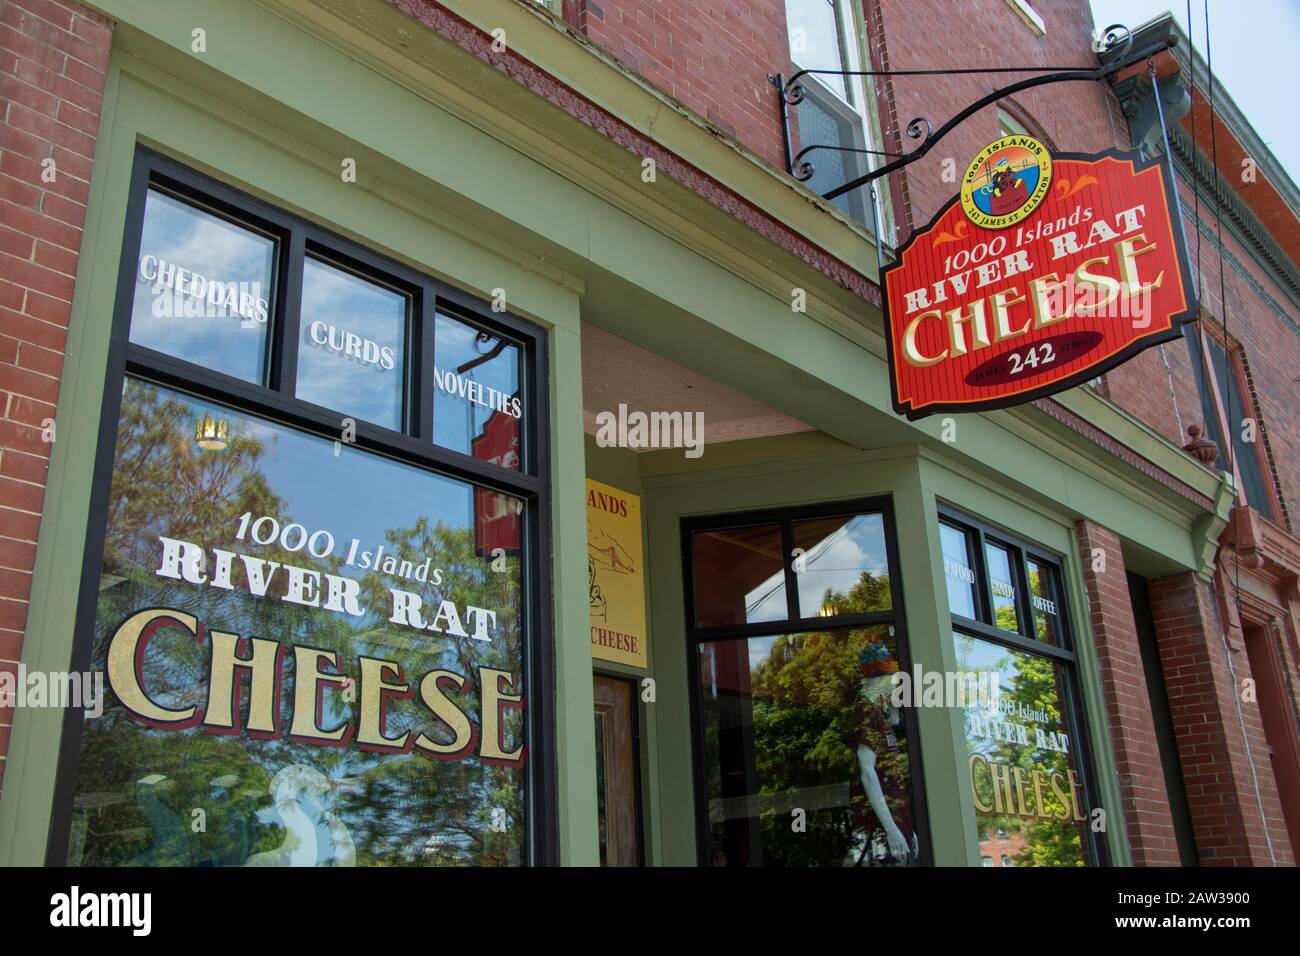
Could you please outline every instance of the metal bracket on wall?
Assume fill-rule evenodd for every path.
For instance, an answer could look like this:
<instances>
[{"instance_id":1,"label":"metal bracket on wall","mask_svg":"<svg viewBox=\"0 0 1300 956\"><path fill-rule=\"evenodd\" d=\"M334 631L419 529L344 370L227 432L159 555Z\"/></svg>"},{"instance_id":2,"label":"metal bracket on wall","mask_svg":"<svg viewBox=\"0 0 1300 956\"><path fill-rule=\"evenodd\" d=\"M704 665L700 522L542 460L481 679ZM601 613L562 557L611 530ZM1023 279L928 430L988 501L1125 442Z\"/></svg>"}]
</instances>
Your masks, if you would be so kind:
<instances>
[{"instance_id":1,"label":"metal bracket on wall","mask_svg":"<svg viewBox=\"0 0 1300 956\"><path fill-rule=\"evenodd\" d=\"M1102 80L1176 45L1176 38L1172 35L1135 52L1131 50L1133 34L1126 26L1114 24L1102 31L1097 49L1099 55L1114 54L1114 60L1094 67L1019 66L1015 67L866 71L807 69L796 71L787 81L782 74L770 74L768 79L778 91L787 171L797 180L806 181L814 175L814 165L804 157L818 149L893 157L893 161L821 194L827 201L871 183L921 158L949 132L972 115L1006 96L1026 89L1062 82ZM803 147L797 154L793 153L789 108L802 102L806 94L803 78L809 75L856 76L936 76L998 74L1002 73L1034 73L1041 74L998 88L966 107L936 130L927 118L917 117L908 123L905 130L909 139L922 141L917 148L906 154L815 144Z\"/></svg>"}]
</instances>

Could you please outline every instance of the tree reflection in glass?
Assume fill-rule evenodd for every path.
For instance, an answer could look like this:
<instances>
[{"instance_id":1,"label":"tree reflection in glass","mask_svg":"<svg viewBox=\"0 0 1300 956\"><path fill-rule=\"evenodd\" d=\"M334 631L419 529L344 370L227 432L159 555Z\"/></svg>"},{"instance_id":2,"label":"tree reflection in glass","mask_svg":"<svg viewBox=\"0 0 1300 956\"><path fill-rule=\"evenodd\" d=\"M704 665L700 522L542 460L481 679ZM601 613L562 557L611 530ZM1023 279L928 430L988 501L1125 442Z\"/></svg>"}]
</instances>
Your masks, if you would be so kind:
<instances>
[{"instance_id":1,"label":"tree reflection in glass","mask_svg":"<svg viewBox=\"0 0 1300 956\"><path fill-rule=\"evenodd\" d=\"M998 672L1001 695L994 704L966 707L965 722L973 794L982 853L997 842L998 854L1015 866L1081 866L1086 864L1084 829L1087 812L1074 756L1075 740L1060 704L1066 699L1061 667L1049 659L1015 651L959 633L954 635L958 666L963 673Z\"/></svg>"},{"instance_id":2,"label":"tree reflection in glass","mask_svg":"<svg viewBox=\"0 0 1300 956\"><path fill-rule=\"evenodd\" d=\"M512 675L518 693L522 672L521 563L518 549L495 555L476 546L473 486L128 378L124 388L92 653L92 669L103 670L107 637L140 608L165 607L194 614L206 627L334 652L355 687L362 655L394 661L412 686L430 670L443 669L471 678L458 704L480 730L478 667L496 668ZM487 763L474 751L458 760L296 743L285 736L269 739L142 726L109 691L103 715L83 726L69 863L87 865L502 865L522 862L525 843L524 769ZM221 548L324 574L348 575L360 582L361 617L283 601L283 580L275 580L265 598L253 597L239 569L232 588L201 586L159 575L160 536L194 542L208 555ZM150 697L167 707L206 706L210 647L175 629L161 629L149 641L140 671ZM444 601L496 611L488 641L392 624L392 587L418 592L429 609ZM334 534L334 550L316 558L284 537L268 545L234 539L243 515L269 515ZM408 731L445 743L453 734L414 694L389 696L384 731L392 739ZM351 539L372 553L381 546L407 569L442 569L439 581L429 570L422 581L346 564ZM194 442L195 420L207 413L230 421L227 447L205 451ZM319 713L322 728L355 719L356 703L331 688ZM296 679L290 653L282 664L281 726L288 729ZM522 708L504 710L501 743L511 750L523 740ZM248 689L244 686L242 724L248 723Z\"/></svg>"},{"instance_id":3,"label":"tree reflection in glass","mask_svg":"<svg viewBox=\"0 0 1300 956\"><path fill-rule=\"evenodd\" d=\"M810 866L904 865L917 863L920 849L915 831L905 725L902 713L889 702L898 665L896 639L887 625L701 643L699 657L711 863L723 865ZM888 578L863 571L846 593L828 589L821 600L839 614L885 610L891 606Z\"/></svg>"}]
</instances>

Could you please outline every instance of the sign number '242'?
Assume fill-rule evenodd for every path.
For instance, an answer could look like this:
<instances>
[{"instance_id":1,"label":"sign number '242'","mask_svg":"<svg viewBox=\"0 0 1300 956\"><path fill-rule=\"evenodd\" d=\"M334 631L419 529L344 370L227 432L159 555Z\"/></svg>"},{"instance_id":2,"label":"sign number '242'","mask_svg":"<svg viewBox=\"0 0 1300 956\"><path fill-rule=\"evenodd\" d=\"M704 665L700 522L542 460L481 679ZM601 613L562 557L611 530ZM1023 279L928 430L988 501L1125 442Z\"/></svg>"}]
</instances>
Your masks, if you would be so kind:
<instances>
[{"instance_id":1,"label":"sign number '242'","mask_svg":"<svg viewBox=\"0 0 1300 956\"><path fill-rule=\"evenodd\" d=\"M1031 137L1011 134L982 149L963 175L961 190L926 227L914 233L884 273L891 387L894 409L912 419L943 411L975 411L1023 403L1088 381L1148 347L1179 336L1179 326L1197 316L1181 231L1170 213L1178 208L1166 169L1133 153L1053 154Z\"/></svg>"}]
</instances>

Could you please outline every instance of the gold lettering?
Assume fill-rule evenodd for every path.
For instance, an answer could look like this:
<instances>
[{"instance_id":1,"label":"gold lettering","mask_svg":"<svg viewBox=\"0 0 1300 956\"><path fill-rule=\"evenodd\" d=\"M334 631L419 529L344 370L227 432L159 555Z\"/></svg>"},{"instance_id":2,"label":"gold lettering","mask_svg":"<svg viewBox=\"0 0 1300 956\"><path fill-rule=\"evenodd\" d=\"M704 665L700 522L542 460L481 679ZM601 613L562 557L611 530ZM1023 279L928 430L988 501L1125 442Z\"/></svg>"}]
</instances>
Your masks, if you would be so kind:
<instances>
[{"instance_id":1,"label":"gold lettering","mask_svg":"<svg viewBox=\"0 0 1300 956\"><path fill-rule=\"evenodd\" d=\"M990 767L994 788L994 805L996 813L1009 815L1015 813L1013 798L1010 767L1004 764L990 763Z\"/></svg>"},{"instance_id":2,"label":"gold lettering","mask_svg":"<svg viewBox=\"0 0 1300 956\"><path fill-rule=\"evenodd\" d=\"M404 750L409 739L410 731L404 732L398 738L388 738L383 734L386 714L386 697L394 695L404 697L410 696L410 686L404 682L391 684L387 679L390 675L402 681L402 669L398 663L380 659L361 657L359 661L361 686L356 743L360 747L369 747Z\"/></svg>"},{"instance_id":3,"label":"gold lettering","mask_svg":"<svg viewBox=\"0 0 1300 956\"><path fill-rule=\"evenodd\" d=\"M1150 243L1139 249L1135 247L1138 242L1147 240L1144 233L1140 233L1133 237L1116 243L1120 277L1129 296L1137 295L1161 286L1164 275L1163 269L1153 281L1144 285L1140 284L1137 273L1136 260L1139 256L1153 251L1157 248L1155 243Z\"/></svg>"},{"instance_id":4,"label":"gold lettering","mask_svg":"<svg viewBox=\"0 0 1300 956\"><path fill-rule=\"evenodd\" d=\"M1019 766L1013 766L1012 771L1015 783L1015 792L1017 803L1018 813L1021 817L1034 816L1028 809L1025 802L1025 772L1023 768Z\"/></svg>"},{"instance_id":5,"label":"gold lettering","mask_svg":"<svg viewBox=\"0 0 1300 956\"><path fill-rule=\"evenodd\" d=\"M1048 819L1051 815L1048 811L1044 797L1044 775L1041 770L1035 769L1032 773L1034 794L1036 799L1036 810L1035 817L1042 819Z\"/></svg>"},{"instance_id":6,"label":"gold lettering","mask_svg":"<svg viewBox=\"0 0 1300 956\"><path fill-rule=\"evenodd\" d=\"M921 313L913 318L907 325L903 338L903 352L905 360L911 365L921 367L933 365L943 360L949 354L947 349L938 355L931 357L921 353L916 342L916 334L921 320L928 318L942 320L942 313L937 309Z\"/></svg>"},{"instance_id":7,"label":"gold lettering","mask_svg":"<svg viewBox=\"0 0 1300 956\"><path fill-rule=\"evenodd\" d=\"M1050 774L1050 787L1059 804L1059 809L1053 809L1052 816L1057 819L1066 820L1070 818L1070 812L1071 798L1062 785L1063 776L1059 773L1054 772Z\"/></svg>"},{"instance_id":8,"label":"gold lettering","mask_svg":"<svg viewBox=\"0 0 1300 956\"><path fill-rule=\"evenodd\" d=\"M482 734L479 756L486 762L518 765L522 763L523 745L509 754L501 750L502 710L509 707L521 707L523 700L522 694L502 693L501 680L506 680L513 688L514 684L512 672L488 668L479 668Z\"/></svg>"},{"instance_id":9,"label":"gold lettering","mask_svg":"<svg viewBox=\"0 0 1300 956\"><path fill-rule=\"evenodd\" d=\"M193 705L182 709L168 709L157 704L148 697L142 685L141 674L137 671L136 662L143 659L144 631L156 624L160 627L169 624L185 629L191 638L197 639L198 621L194 616L180 611L162 608L151 608L136 613L121 624L109 640L106 663L107 679L113 692L133 716L149 724L170 726L184 723L195 716L197 708Z\"/></svg>"},{"instance_id":10,"label":"gold lettering","mask_svg":"<svg viewBox=\"0 0 1300 956\"><path fill-rule=\"evenodd\" d=\"M325 731L319 726L317 705L321 685L327 684L344 685L348 679L345 675L322 672L319 665L326 660L337 669L339 665L338 655L333 652L294 645L295 673L294 711L290 732L291 737L308 742L346 743L352 728L346 721L332 731Z\"/></svg>"},{"instance_id":11,"label":"gold lettering","mask_svg":"<svg viewBox=\"0 0 1300 956\"><path fill-rule=\"evenodd\" d=\"M989 814L994 813L994 806L982 803L979 793L976 775L976 763L982 764L987 771L989 764L988 760L981 754L976 753L970 755L969 762L970 779L973 799L976 810L980 813Z\"/></svg>"},{"instance_id":12,"label":"gold lettering","mask_svg":"<svg viewBox=\"0 0 1300 956\"><path fill-rule=\"evenodd\" d=\"M474 729L469 719L446 695L441 686L444 681L454 684L458 693L462 693L469 682L468 678L447 670L436 670L428 673L421 681L419 690L421 698L437 718L452 730L454 737L450 743L440 743L421 733L415 740L414 747L435 759L458 759L474 748Z\"/></svg>"},{"instance_id":13,"label":"gold lettering","mask_svg":"<svg viewBox=\"0 0 1300 956\"><path fill-rule=\"evenodd\" d=\"M994 320L994 339L998 342L1024 333L1029 329L1032 319L1028 317L1020 328L1012 329L1008 327L1008 311L1011 306L1024 302L1026 297L1014 287L1009 290L996 293L991 297Z\"/></svg>"},{"instance_id":14,"label":"gold lettering","mask_svg":"<svg viewBox=\"0 0 1300 956\"><path fill-rule=\"evenodd\" d=\"M1078 304L1074 311L1076 315L1090 314L1107 306L1116 298L1121 290L1120 282L1106 275L1089 271L1089 267L1095 263L1108 263L1108 256L1089 258L1079 265L1074 274L1076 287L1080 286L1089 287L1098 290L1101 296L1097 301Z\"/></svg>"},{"instance_id":15,"label":"gold lettering","mask_svg":"<svg viewBox=\"0 0 1300 956\"><path fill-rule=\"evenodd\" d=\"M239 635L213 630L209 634L212 650L206 711L203 723L205 727L235 731L238 717L234 705L238 692L236 670L247 670L251 675L251 695L247 730L251 733L272 737L278 732L276 707L280 673L280 645L274 641L257 638L251 638L251 657L238 657Z\"/></svg>"},{"instance_id":16,"label":"gold lettering","mask_svg":"<svg viewBox=\"0 0 1300 956\"><path fill-rule=\"evenodd\" d=\"M1052 317L1052 304L1051 299L1054 292L1064 287L1064 283L1059 281L1058 274L1054 272L1031 280L1028 285L1032 303L1035 327L1040 329L1052 324L1065 320L1072 315L1068 303L1063 314Z\"/></svg>"},{"instance_id":17,"label":"gold lettering","mask_svg":"<svg viewBox=\"0 0 1300 956\"><path fill-rule=\"evenodd\" d=\"M1074 820L1081 822L1087 819L1082 812L1078 800L1078 791L1082 788L1082 784L1079 780L1075 770L1069 769L1067 775L1071 786L1070 795L1070 803L1073 810Z\"/></svg>"},{"instance_id":18,"label":"gold lettering","mask_svg":"<svg viewBox=\"0 0 1300 956\"><path fill-rule=\"evenodd\" d=\"M962 326L967 324L971 326L973 348L977 350L987 347L991 344L988 338L983 298L971 303L967 312L960 308L947 311L945 315L949 328L951 344L951 355L956 356L964 355L968 351Z\"/></svg>"}]
</instances>

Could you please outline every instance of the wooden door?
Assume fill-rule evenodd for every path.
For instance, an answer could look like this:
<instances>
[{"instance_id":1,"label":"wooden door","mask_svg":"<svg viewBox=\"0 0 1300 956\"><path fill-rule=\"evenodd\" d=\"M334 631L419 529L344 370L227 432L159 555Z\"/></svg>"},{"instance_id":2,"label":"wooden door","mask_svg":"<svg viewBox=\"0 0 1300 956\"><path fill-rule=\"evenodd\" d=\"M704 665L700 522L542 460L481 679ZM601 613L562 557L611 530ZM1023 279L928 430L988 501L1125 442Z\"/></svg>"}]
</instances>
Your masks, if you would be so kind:
<instances>
[{"instance_id":1,"label":"wooden door","mask_svg":"<svg viewBox=\"0 0 1300 956\"><path fill-rule=\"evenodd\" d=\"M635 684L628 680L593 675L594 689L600 859L602 866L639 866L641 861L636 722Z\"/></svg>"}]
</instances>

